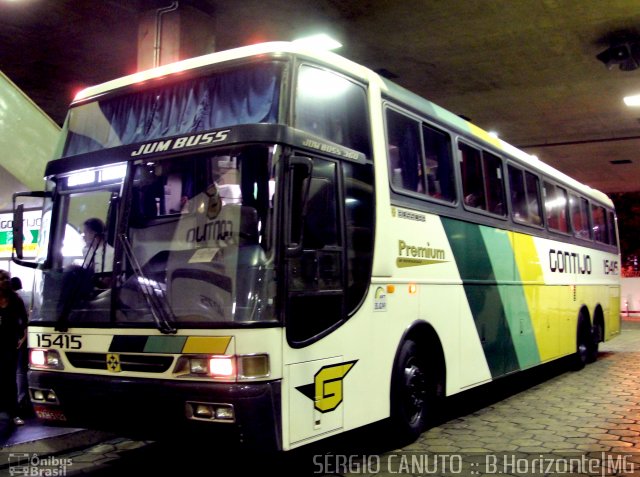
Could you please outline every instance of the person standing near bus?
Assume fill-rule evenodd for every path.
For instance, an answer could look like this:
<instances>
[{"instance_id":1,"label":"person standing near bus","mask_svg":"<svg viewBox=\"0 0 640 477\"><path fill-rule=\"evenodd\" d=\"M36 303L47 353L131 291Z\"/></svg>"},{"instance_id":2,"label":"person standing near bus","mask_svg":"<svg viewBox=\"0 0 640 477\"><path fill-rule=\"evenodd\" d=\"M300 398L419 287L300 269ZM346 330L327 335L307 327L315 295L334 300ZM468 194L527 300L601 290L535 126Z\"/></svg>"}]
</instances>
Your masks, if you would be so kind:
<instances>
[{"instance_id":1,"label":"person standing near bus","mask_svg":"<svg viewBox=\"0 0 640 477\"><path fill-rule=\"evenodd\" d=\"M10 415L17 426L25 423L18 415L17 382L17 376L16 372L18 356L18 350L24 341L24 330L20 324L26 323L26 311L21 299L11 290L9 273L0 269L0 408Z\"/></svg>"},{"instance_id":2,"label":"person standing near bus","mask_svg":"<svg viewBox=\"0 0 640 477\"><path fill-rule=\"evenodd\" d=\"M27 328L26 318L23 323L20 323L21 332L21 338L18 344L18 352L17 367L16 371L17 375L17 396L20 415L24 416L32 414L31 404L28 392L28 383L27 379L28 363L27 336L26 330ZM13 276L10 280L11 288L22 302L25 310L29 309L30 299L24 291L20 277ZM28 318L28 311L25 316Z\"/></svg>"}]
</instances>

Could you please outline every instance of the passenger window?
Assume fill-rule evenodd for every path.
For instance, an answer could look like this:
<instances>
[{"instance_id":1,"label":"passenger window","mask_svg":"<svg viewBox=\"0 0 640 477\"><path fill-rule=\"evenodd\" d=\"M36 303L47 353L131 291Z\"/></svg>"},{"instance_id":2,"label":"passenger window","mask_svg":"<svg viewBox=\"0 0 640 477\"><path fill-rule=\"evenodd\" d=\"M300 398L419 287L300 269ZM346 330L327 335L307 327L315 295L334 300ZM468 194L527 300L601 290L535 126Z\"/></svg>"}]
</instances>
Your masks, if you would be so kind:
<instances>
[{"instance_id":1,"label":"passenger window","mask_svg":"<svg viewBox=\"0 0 640 477\"><path fill-rule=\"evenodd\" d=\"M539 178L530 172L523 171L510 165L508 168L509 172L509 179L513 218L516 221L538 226L542 225L541 203L539 189Z\"/></svg>"},{"instance_id":2,"label":"passenger window","mask_svg":"<svg viewBox=\"0 0 640 477\"><path fill-rule=\"evenodd\" d=\"M389 167L392 183L395 187L418 193L425 193L424 179L422 170L421 149L419 134L419 123L412 119L393 110L387 110L387 125L389 149Z\"/></svg>"},{"instance_id":3,"label":"passenger window","mask_svg":"<svg viewBox=\"0 0 640 477\"><path fill-rule=\"evenodd\" d=\"M504 187L502 169L502 162L500 158L485 151L483 152L484 174L484 178L487 202L487 210L492 213L498 215L505 215L504 194Z\"/></svg>"},{"instance_id":4,"label":"passenger window","mask_svg":"<svg viewBox=\"0 0 640 477\"><path fill-rule=\"evenodd\" d=\"M527 196L527 204L530 224L541 226L543 225L542 218L542 202L540 194L539 181L537 176L529 172L525 171L525 181Z\"/></svg>"},{"instance_id":5,"label":"passenger window","mask_svg":"<svg viewBox=\"0 0 640 477\"><path fill-rule=\"evenodd\" d=\"M459 144L459 148L461 152L461 171L463 190L464 204L469 207L477 208L486 210L486 200L484 191L482 167L480 151L464 144Z\"/></svg>"},{"instance_id":6,"label":"passenger window","mask_svg":"<svg viewBox=\"0 0 640 477\"><path fill-rule=\"evenodd\" d=\"M617 246L616 228L615 223L615 214L611 211L607 211L607 216L609 236L609 244L616 246Z\"/></svg>"},{"instance_id":7,"label":"passenger window","mask_svg":"<svg viewBox=\"0 0 640 477\"><path fill-rule=\"evenodd\" d=\"M570 212L573 229L573 233L575 237L587 240L591 238L589 223L588 204L587 200L581 197L574 196L573 194L570 194Z\"/></svg>"},{"instance_id":8,"label":"passenger window","mask_svg":"<svg viewBox=\"0 0 640 477\"><path fill-rule=\"evenodd\" d=\"M424 147L426 166L425 172L426 182L426 193L431 197L443 200L450 202L454 202L456 198L453 164L451 152L450 138L448 134L424 125L422 129L423 135Z\"/></svg>"},{"instance_id":9,"label":"passenger window","mask_svg":"<svg viewBox=\"0 0 640 477\"><path fill-rule=\"evenodd\" d=\"M608 243L609 237L607 229L605 210L602 206L592 205L591 209L592 213L593 226L592 227L594 240L601 243Z\"/></svg>"},{"instance_id":10,"label":"passenger window","mask_svg":"<svg viewBox=\"0 0 640 477\"><path fill-rule=\"evenodd\" d=\"M564 233L568 233L568 216L567 207L568 209L567 193L565 189L545 181L544 183L545 201L545 210L549 229Z\"/></svg>"}]
</instances>

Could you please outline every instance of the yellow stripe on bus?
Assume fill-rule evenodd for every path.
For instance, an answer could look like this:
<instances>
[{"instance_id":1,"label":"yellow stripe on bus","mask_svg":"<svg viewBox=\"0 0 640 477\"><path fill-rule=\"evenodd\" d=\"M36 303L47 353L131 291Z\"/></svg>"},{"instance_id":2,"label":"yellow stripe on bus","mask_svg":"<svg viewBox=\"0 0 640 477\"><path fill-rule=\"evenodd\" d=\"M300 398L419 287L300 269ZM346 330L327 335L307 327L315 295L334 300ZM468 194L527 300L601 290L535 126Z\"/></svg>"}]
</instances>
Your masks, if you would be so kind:
<instances>
[{"instance_id":1,"label":"yellow stripe on bus","mask_svg":"<svg viewBox=\"0 0 640 477\"><path fill-rule=\"evenodd\" d=\"M231 340L231 336L219 337L211 337L189 336L183 348L183 353L196 354L225 354Z\"/></svg>"},{"instance_id":2,"label":"yellow stripe on bus","mask_svg":"<svg viewBox=\"0 0 640 477\"><path fill-rule=\"evenodd\" d=\"M538 254L535 245L533 237L524 234L510 233L509 236L514 253L516 263L526 300L536 340L541 361L545 362L557 356L557 335L551 331L549 321L554 313L551 304L556 302L545 302L552 297L541 296L548 294L544 284L544 277Z\"/></svg>"}]
</instances>

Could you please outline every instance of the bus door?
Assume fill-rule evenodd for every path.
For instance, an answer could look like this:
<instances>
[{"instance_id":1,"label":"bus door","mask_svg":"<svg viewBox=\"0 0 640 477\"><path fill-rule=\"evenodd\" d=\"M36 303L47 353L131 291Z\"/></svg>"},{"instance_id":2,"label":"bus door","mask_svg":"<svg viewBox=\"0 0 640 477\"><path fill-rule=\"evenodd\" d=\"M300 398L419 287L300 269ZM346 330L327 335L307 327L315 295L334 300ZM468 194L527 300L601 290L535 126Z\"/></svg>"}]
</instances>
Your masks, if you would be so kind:
<instances>
[{"instance_id":1,"label":"bus door","mask_svg":"<svg viewBox=\"0 0 640 477\"><path fill-rule=\"evenodd\" d=\"M341 428L343 424L341 393L334 388L341 383L333 378L343 360L338 350L324 348L322 338L344 317L345 297L345 267L343 221L341 209L340 164L336 161L308 156L289 163L288 199L289 209L285 215L290 218L288 244L285 261L286 276L285 282L287 342L284 346L285 384L283 395L284 422L289 443L295 445L313 437Z\"/></svg>"}]
</instances>

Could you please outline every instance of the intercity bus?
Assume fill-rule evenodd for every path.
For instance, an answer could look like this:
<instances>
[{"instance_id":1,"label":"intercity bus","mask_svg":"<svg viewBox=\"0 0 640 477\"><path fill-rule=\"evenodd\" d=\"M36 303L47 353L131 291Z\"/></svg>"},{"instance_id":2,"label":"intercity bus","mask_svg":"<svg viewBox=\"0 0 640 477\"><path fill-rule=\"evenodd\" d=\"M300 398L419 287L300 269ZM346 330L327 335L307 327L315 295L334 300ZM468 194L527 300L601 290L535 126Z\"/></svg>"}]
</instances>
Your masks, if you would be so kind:
<instances>
[{"instance_id":1,"label":"intercity bus","mask_svg":"<svg viewBox=\"0 0 640 477\"><path fill-rule=\"evenodd\" d=\"M15 195L14 261L35 268L34 302L29 324L30 392L38 417L71 425L153 435L217 437L284 451L384 419L401 435L415 439L427 426L439 399L567 355L580 367L597 357L599 343L620 333L619 252L614 208L610 199L449 112L345 58L292 43L275 42L219 52L146 71L82 90L71 104L57 155L46 167L44 191ZM37 259L22 259L21 203L36 196L42 201L43 213ZM104 222L104 246L112 249L98 270L86 261L81 227L89 217Z\"/></svg>"}]
</instances>

